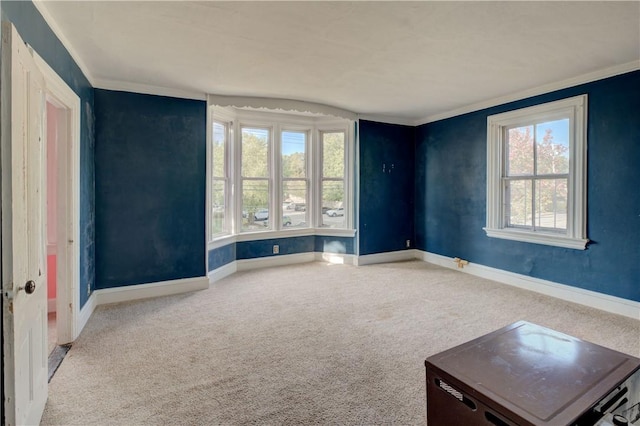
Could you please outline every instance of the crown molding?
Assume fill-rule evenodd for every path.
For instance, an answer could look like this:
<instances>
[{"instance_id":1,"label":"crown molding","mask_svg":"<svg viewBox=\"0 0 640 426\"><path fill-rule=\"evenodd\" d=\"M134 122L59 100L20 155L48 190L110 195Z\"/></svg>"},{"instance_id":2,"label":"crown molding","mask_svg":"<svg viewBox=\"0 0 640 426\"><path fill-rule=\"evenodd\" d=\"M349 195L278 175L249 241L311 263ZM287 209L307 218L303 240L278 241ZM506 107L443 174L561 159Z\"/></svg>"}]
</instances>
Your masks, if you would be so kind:
<instances>
[{"instance_id":1,"label":"crown molding","mask_svg":"<svg viewBox=\"0 0 640 426\"><path fill-rule=\"evenodd\" d=\"M416 121L413 124L417 126L481 110L519 100L555 91L599 80L630 72L635 71L640 69L640 61L633 61L626 63L603 69L560 81L517 92L512 94L476 103L445 112L432 115Z\"/></svg>"},{"instance_id":2,"label":"crown molding","mask_svg":"<svg viewBox=\"0 0 640 426\"><path fill-rule=\"evenodd\" d=\"M370 114L358 114L358 119L363 120L378 122L389 124L392 124L408 126L415 126L415 120L410 118L404 118L391 116Z\"/></svg>"},{"instance_id":3,"label":"crown molding","mask_svg":"<svg viewBox=\"0 0 640 426\"><path fill-rule=\"evenodd\" d=\"M33 0L32 2L52 31L66 49L74 61L91 85L95 87L95 80L89 69L79 55L72 44L67 38L62 30L50 13L46 5L46 0Z\"/></svg>"},{"instance_id":4,"label":"crown molding","mask_svg":"<svg viewBox=\"0 0 640 426\"><path fill-rule=\"evenodd\" d=\"M358 117L356 113L326 104L289 99L262 97L238 96L230 96L224 95L208 94L208 104L224 107L247 108L262 110L272 110L299 113L306 113L314 115L321 114L355 121Z\"/></svg>"},{"instance_id":5,"label":"crown molding","mask_svg":"<svg viewBox=\"0 0 640 426\"><path fill-rule=\"evenodd\" d=\"M99 78L95 80L94 88L100 89L129 92L152 95L206 101L207 99L206 94L198 92L172 88L136 83L115 80L103 79Z\"/></svg>"}]
</instances>

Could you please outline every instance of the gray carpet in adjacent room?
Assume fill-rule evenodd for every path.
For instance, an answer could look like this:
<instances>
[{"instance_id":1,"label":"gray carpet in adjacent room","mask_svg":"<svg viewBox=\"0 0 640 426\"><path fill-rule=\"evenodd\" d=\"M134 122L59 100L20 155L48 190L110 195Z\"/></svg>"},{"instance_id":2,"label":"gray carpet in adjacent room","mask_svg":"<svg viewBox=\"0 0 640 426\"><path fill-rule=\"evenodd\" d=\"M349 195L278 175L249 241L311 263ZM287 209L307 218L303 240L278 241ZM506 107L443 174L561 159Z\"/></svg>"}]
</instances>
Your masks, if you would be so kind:
<instances>
[{"instance_id":1,"label":"gray carpet in adjacent room","mask_svg":"<svg viewBox=\"0 0 640 426\"><path fill-rule=\"evenodd\" d=\"M417 261L359 267L313 263L238 273L201 292L98 307L50 383L50 395L41 424L114 425L340 424L353 425L386 424L426 424L424 358L521 319L530 321L604 346L638 356L640 352L640 321L610 314Z\"/></svg>"}]
</instances>

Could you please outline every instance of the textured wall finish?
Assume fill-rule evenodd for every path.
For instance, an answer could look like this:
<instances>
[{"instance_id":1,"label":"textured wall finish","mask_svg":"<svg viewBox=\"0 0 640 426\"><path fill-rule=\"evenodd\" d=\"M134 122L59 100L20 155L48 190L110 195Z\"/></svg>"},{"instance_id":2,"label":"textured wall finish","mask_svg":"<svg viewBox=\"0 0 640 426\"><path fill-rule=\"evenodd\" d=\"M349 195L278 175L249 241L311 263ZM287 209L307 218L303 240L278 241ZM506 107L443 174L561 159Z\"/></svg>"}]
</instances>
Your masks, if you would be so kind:
<instances>
[{"instance_id":1,"label":"textured wall finish","mask_svg":"<svg viewBox=\"0 0 640 426\"><path fill-rule=\"evenodd\" d=\"M414 149L414 127L380 123L360 120L360 147L359 151L360 161L359 225L360 250L359 255L365 255L407 249L406 242L408 239L412 247L414 238L414 184L415 178Z\"/></svg>"},{"instance_id":2,"label":"textured wall finish","mask_svg":"<svg viewBox=\"0 0 640 426\"><path fill-rule=\"evenodd\" d=\"M96 90L96 191L99 196L96 201L96 284L98 288L105 288L194 277L205 276L205 152L206 102L102 90Z\"/></svg>"},{"instance_id":3,"label":"textured wall finish","mask_svg":"<svg viewBox=\"0 0 640 426\"><path fill-rule=\"evenodd\" d=\"M230 263L236 261L236 243L231 243L224 246L208 251L208 271L211 271Z\"/></svg>"}]
</instances>

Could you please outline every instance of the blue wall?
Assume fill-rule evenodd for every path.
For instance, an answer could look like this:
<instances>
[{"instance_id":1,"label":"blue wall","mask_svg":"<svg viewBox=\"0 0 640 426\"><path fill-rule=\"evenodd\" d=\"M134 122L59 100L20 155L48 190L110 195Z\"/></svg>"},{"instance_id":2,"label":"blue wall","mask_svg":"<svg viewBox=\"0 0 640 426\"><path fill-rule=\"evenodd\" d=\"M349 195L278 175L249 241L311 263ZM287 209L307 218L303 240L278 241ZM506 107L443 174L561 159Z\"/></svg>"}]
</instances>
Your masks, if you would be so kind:
<instances>
[{"instance_id":1,"label":"blue wall","mask_svg":"<svg viewBox=\"0 0 640 426\"><path fill-rule=\"evenodd\" d=\"M299 236L301 237L278 238L261 240L236 242L237 259L247 259L271 256L277 256L273 254L273 245L279 245L279 255L283 255L314 252L314 236Z\"/></svg>"},{"instance_id":2,"label":"blue wall","mask_svg":"<svg viewBox=\"0 0 640 426\"><path fill-rule=\"evenodd\" d=\"M633 300L640 301L640 140L640 71L603 80L420 126L417 130L416 163L416 239L418 249L450 257L456 256L479 264ZM490 238L484 232L486 213L486 122L489 115L573 96L588 93L588 228L587 235L591 242L586 250L576 250Z\"/></svg>"},{"instance_id":3,"label":"blue wall","mask_svg":"<svg viewBox=\"0 0 640 426\"><path fill-rule=\"evenodd\" d=\"M66 49L52 31L31 1L11 1L1 0L0 7L2 11L2 19L12 21L24 41L30 45L69 86L80 98L81 106L80 159L80 305L83 306L89 297L88 288L94 289L94 275L95 255L94 237L95 211L94 206L95 200L94 181L95 177L94 162L94 98L93 89L89 82Z\"/></svg>"},{"instance_id":4,"label":"blue wall","mask_svg":"<svg viewBox=\"0 0 640 426\"><path fill-rule=\"evenodd\" d=\"M237 256L236 251L236 243L230 243L226 245L215 249L213 249L208 251L208 271L212 271L218 268L235 261Z\"/></svg>"},{"instance_id":5,"label":"blue wall","mask_svg":"<svg viewBox=\"0 0 640 426\"><path fill-rule=\"evenodd\" d=\"M360 159L359 254L362 255L402 250L406 249L406 240L414 241L414 192L415 178L414 147L415 127L389 124L360 120Z\"/></svg>"},{"instance_id":6,"label":"blue wall","mask_svg":"<svg viewBox=\"0 0 640 426\"><path fill-rule=\"evenodd\" d=\"M205 214L206 102L102 90L95 90L96 134L95 162L96 166L96 239L96 288L105 288L194 277L205 276Z\"/></svg>"}]
</instances>

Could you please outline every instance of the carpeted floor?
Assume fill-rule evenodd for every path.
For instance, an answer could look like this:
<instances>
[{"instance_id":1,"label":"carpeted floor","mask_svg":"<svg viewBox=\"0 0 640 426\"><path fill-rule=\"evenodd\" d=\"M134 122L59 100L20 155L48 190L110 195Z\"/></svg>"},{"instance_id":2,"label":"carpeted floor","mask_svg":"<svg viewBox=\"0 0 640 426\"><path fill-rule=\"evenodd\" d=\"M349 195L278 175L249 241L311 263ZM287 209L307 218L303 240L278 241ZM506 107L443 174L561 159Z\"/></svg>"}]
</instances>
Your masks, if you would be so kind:
<instances>
[{"instance_id":1,"label":"carpeted floor","mask_svg":"<svg viewBox=\"0 0 640 426\"><path fill-rule=\"evenodd\" d=\"M633 355L640 356L640 321L602 312L417 261L359 267L313 263L238 273L216 283L211 289L195 293L98 307L50 383L50 396L41 424L111 425L324 424L368 425L373 424L425 425L425 357L522 319Z\"/></svg>"}]
</instances>

